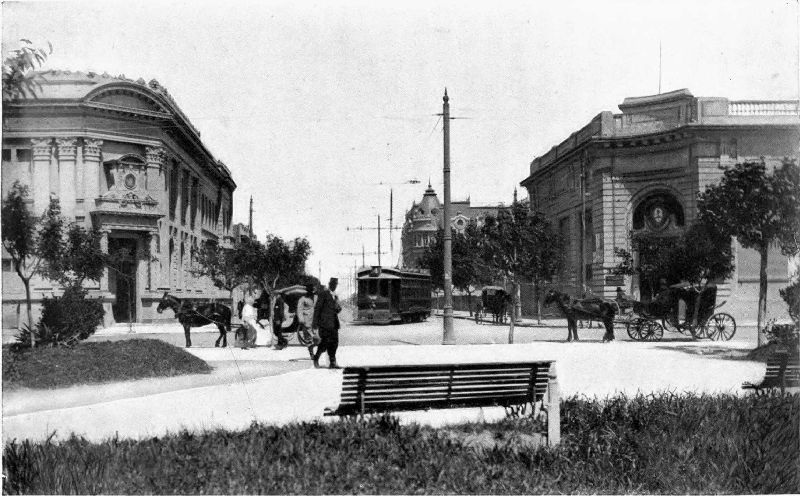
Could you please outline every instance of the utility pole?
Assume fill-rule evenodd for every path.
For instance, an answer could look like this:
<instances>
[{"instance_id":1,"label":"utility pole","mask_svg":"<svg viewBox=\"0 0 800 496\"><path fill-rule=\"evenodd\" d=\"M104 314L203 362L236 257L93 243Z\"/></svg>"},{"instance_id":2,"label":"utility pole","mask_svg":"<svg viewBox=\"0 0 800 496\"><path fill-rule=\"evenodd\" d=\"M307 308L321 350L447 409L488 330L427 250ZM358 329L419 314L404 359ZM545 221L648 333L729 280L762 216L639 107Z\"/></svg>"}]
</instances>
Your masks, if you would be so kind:
<instances>
[{"instance_id":1,"label":"utility pole","mask_svg":"<svg viewBox=\"0 0 800 496\"><path fill-rule=\"evenodd\" d=\"M450 183L450 146L449 125L450 119L449 98L445 87L443 99L443 151L444 161L443 168L444 190L444 207L443 218L444 236L443 240L444 260L443 265L444 279L443 345L455 344L453 325L452 280L452 236L450 223L451 218Z\"/></svg>"},{"instance_id":2,"label":"utility pole","mask_svg":"<svg viewBox=\"0 0 800 496\"><path fill-rule=\"evenodd\" d=\"M378 214L377 218L378 222L377 227L378 241L377 245L378 259L378 266L382 265L381 264L381 238L380 215Z\"/></svg>"},{"instance_id":3,"label":"utility pole","mask_svg":"<svg viewBox=\"0 0 800 496\"><path fill-rule=\"evenodd\" d=\"M393 191L394 190L390 189L390 200L389 221L389 225L390 247L390 260L394 259L393 258Z\"/></svg>"}]
</instances>

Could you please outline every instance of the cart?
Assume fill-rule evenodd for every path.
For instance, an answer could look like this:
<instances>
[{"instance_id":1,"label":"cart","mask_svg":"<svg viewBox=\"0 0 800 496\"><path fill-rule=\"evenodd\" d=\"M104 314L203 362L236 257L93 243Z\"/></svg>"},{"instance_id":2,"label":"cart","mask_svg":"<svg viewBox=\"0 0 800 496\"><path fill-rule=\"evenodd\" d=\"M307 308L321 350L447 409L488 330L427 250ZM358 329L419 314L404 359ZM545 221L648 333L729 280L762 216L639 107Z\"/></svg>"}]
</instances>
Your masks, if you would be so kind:
<instances>
[{"instance_id":1,"label":"cart","mask_svg":"<svg viewBox=\"0 0 800 496\"><path fill-rule=\"evenodd\" d=\"M495 323L504 324L506 321L507 311L511 298L507 291L503 287L497 286L485 286L481 292L481 298L478 307L475 312L475 322L480 323L485 321Z\"/></svg>"},{"instance_id":2,"label":"cart","mask_svg":"<svg viewBox=\"0 0 800 496\"><path fill-rule=\"evenodd\" d=\"M641 302L625 297L619 288L616 301L619 308L618 316L614 323L625 325L629 338L640 341L658 341L662 339L665 331L676 332L696 338L707 338L713 340L730 340L736 332L736 323L734 317L725 312L715 312L726 302L716 303L717 288L714 284L699 288L686 285L682 287L671 287L661 292L651 302Z\"/></svg>"}]
</instances>

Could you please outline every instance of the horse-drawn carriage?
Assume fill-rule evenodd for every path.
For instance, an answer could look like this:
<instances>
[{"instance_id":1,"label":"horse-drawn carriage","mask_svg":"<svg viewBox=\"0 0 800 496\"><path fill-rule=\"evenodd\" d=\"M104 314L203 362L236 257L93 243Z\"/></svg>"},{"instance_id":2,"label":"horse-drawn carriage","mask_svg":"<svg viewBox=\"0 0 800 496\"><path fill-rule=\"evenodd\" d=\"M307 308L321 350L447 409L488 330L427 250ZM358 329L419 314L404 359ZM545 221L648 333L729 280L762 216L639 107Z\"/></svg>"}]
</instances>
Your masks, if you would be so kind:
<instances>
[{"instance_id":1,"label":"horse-drawn carriage","mask_svg":"<svg viewBox=\"0 0 800 496\"><path fill-rule=\"evenodd\" d=\"M665 330L689 335L695 338L708 338L712 340L730 340L736 332L736 321L729 313L714 312L726 302L716 303L717 289L715 285L708 285L701 288L686 285L669 287L658 293L654 299L648 302L641 302L626 297L620 288L617 288L617 297L615 301L619 308L618 317L615 322L625 325L627 332L631 339L645 341L657 341L662 339Z\"/></svg>"},{"instance_id":2,"label":"horse-drawn carriage","mask_svg":"<svg viewBox=\"0 0 800 496\"><path fill-rule=\"evenodd\" d=\"M493 323L498 323L502 324L506 322L507 312L511 302L511 296L503 287L497 286L486 286L482 288L480 301L475 311L475 322L479 323L486 319L487 321L490 315Z\"/></svg>"}]
</instances>

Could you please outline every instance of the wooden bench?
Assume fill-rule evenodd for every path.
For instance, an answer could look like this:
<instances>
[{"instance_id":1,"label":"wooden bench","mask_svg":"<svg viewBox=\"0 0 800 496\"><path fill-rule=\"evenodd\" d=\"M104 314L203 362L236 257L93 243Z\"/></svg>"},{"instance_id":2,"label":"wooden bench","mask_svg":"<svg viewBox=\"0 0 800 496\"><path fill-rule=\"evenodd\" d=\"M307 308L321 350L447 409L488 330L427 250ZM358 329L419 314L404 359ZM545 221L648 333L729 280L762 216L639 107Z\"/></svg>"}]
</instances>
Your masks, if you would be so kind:
<instances>
[{"instance_id":1,"label":"wooden bench","mask_svg":"<svg viewBox=\"0 0 800 496\"><path fill-rule=\"evenodd\" d=\"M766 372L763 380L757 384L747 382L742 385L743 389L753 389L757 392L763 389L767 389L779 387L783 391L788 387L800 387L800 362L796 353L790 353L786 351L779 351L772 354L769 358L766 365Z\"/></svg>"},{"instance_id":2,"label":"wooden bench","mask_svg":"<svg viewBox=\"0 0 800 496\"><path fill-rule=\"evenodd\" d=\"M335 409L326 409L325 415L360 415L400 411L498 406L511 407L530 404L533 408L532 414L547 414L547 445L557 445L560 440L560 414L559 393L554 361L466 364L394 365L347 367L343 369L343 388L339 406Z\"/></svg>"}]
</instances>

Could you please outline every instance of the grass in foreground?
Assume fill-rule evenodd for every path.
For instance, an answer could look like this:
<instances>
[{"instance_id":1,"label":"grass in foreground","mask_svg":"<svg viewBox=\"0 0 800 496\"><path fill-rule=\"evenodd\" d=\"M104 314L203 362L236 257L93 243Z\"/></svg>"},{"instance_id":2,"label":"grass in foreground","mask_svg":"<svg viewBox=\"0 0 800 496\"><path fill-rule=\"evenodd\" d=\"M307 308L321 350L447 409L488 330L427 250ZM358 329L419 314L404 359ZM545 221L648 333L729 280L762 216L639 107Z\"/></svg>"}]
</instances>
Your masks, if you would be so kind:
<instances>
[{"instance_id":1,"label":"grass in foreground","mask_svg":"<svg viewBox=\"0 0 800 496\"><path fill-rule=\"evenodd\" d=\"M25 388L54 388L85 384L131 380L152 377L165 377L178 375L211 372L211 367L203 361L179 348L158 340L140 339L111 342L83 342L72 348L39 348L11 351L10 346L4 346L2 351L3 367L2 386L7 389Z\"/></svg>"},{"instance_id":2,"label":"grass in foreground","mask_svg":"<svg viewBox=\"0 0 800 496\"><path fill-rule=\"evenodd\" d=\"M596 493L798 493L800 396L774 393L759 397L665 395L609 398L603 402L572 397L562 402L562 444L557 448L472 450L457 442L447 431L413 425L403 426L390 416L372 417L365 421L314 422L278 427L255 425L242 432L211 432L197 435L188 433L139 441L110 440L96 445L76 438L60 443L7 442L3 455L4 493L289 493L312 494L379 493L509 493L513 494ZM509 420L491 426L492 432L502 432L505 437L527 434L536 424L527 419ZM473 431L482 427L478 423L449 429Z\"/></svg>"}]
</instances>

